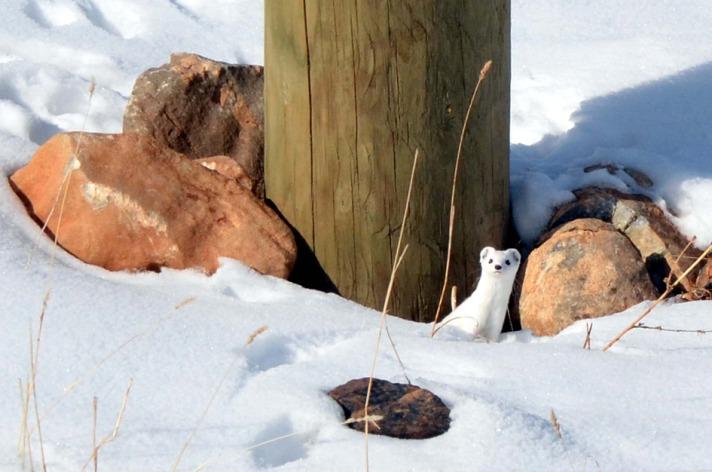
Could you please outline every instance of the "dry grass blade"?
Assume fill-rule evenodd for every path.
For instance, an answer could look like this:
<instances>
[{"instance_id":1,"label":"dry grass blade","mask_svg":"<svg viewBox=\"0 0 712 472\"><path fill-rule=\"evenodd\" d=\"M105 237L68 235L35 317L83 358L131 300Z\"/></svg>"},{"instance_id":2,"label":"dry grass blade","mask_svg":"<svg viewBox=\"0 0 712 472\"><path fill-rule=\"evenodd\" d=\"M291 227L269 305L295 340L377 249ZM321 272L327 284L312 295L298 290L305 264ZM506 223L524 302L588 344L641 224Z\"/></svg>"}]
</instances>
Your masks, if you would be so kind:
<instances>
[{"instance_id":1,"label":"dry grass blade","mask_svg":"<svg viewBox=\"0 0 712 472\"><path fill-rule=\"evenodd\" d=\"M562 439L561 427L557 417L553 409L551 409L550 412L550 421L552 425L552 428L559 438L560 439Z\"/></svg>"},{"instance_id":2,"label":"dry grass blade","mask_svg":"<svg viewBox=\"0 0 712 472\"><path fill-rule=\"evenodd\" d=\"M183 300L174 306L174 310L178 310L192 303L198 298L194 296L193 297L189 297Z\"/></svg>"},{"instance_id":3,"label":"dry grass blade","mask_svg":"<svg viewBox=\"0 0 712 472\"><path fill-rule=\"evenodd\" d=\"M33 470L33 459L30 440L31 440L30 431L28 425L30 398L30 381L23 385L22 379L18 379L20 391L22 410L21 417L20 430L18 440L18 456L22 458L21 469L25 471L25 460L29 457L30 466L30 470Z\"/></svg>"},{"instance_id":4,"label":"dry grass blade","mask_svg":"<svg viewBox=\"0 0 712 472\"><path fill-rule=\"evenodd\" d=\"M403 213L395 255L396 259L400 253L402 244L403 232L409 211L409 208L417 165L419 157L419 151L417 148L414 155L405 206ZM409 385L413 385L412 384L407 374L405 366L400 356L390 331L387 320L386 319L384 324L387 336L395 356L401 368L404 377ZM395 260L392 262L395 264Z\"/></svg>"},{"instance_id":5,"label":"dry grass blade","mask_svg":"<svg viewBox=\"0 0 712 472\"><path fill-rule=\"evenodd\" d=\"M98 403L98 399L95 395L93 398L93 419L92 438L92 442L94 454L94 472L97 472L98 466L98 460L97 437L97 417Z\"/></svg>"},{"instance_id":6,"label":"dry grass blade","mask_svg":"<svg viewBox=\"0 0 712 472\"><path fill-rule=\"evenodd\" d=\"M89 97L87 107L72 158L67 164L54 201L52 206L41 229L41 234L44 234L55 212L59 207L59 213L53 242L56 252L56 247L58 243L62 217L73 171L79 168L79 164L78 157L82 139L85 132L86 126L91 109L92 101L96 86L94 78L92 78L89 85L88 92ZM35 246L33 246L27 260L26 267L30 267L32 260ZM53 265L55 253L53 250L50 262L50 269Z\"/></svg>"},{"instance_id":7,"label":"dry grass blade","mask_svg":"<svg viewBox=\"0 0 712 472\"><path fill-rule=\"evenodd\" d=\"M37 336L33 348L32 333L30 333L30 343L31 369L31 376L30 389L32 397L39 442L42 470L46 472L46 463L43 438L38 404L36 383L40 344L42 335L46 311L50 294L49 288L45 293L39 318L39 324ZM28 441L32 438L28 434Z\"/></svg>"},{"instance_id":8,"label":"dry grass blade","mask_svg":"<svg viewBox=\"0 0 712 472\"><path fill-rule=\"evenodd\" d=\"M100 449L109 443L115 440L118 436L128 402L130 393L133 383L133 379L130 379L126 390L123 397L119 412L116 419L111 433L100 440L98 444L94 448L90 457L80 470L84 471L90 463L94 461L98 454Z\"/></svg>"},{"instance_id":9,"label":"dry grass blade","mask_svg":"<svg viewBox=\"0 0 712 472\"><path fill-rule=\"evenodd\" d=\"M257 337L268 330L268 326L264 325L263 325L252 333L248 338L245 344L245 348L246 347L252 344Z\"/></svg>"},{"instance_id":10,"label":"dry grass blade","mask_svg":"<svg viewBox=\"0 0 712 472\"><path fill-rule=\"evenodd\" d=\"M21 378L18 378L18 382L20 398L20 403L23 407L23 413L21 414L20 431L20 435L19 433L17 448L18 452L23 450L24 444L25 435L23 431L23 426L25 423L24 419L25 415L24 414L25 396L25 392L22 380Z\"/></svg>"},{"instance_id":11,"label":"dry grass blade","mask_svg":"<svg viewBox=\"0 0 712 472\"><path fill-rule=\"evenodd\" d=\"M590 350L591 346L591 335L593 324L594 323L586 323L586 335L585 340L583 345L583 349Z\"/></svg>"},{"instance_id":12,"label":"dry grass blade","mask_svg":"<svg viewBox=\"0 0 712 472\"><path fill-rule=\"evenodd\" d=\"M450 298L451 306L451 311L454 311L457 307L457 286L453 285L451 289L451 300Z\"/></svg>"},{"instance_id":13,"label":"dry grass blade","mask_svg":"<svg viewBox=\"0 0 712 472\"><path fill-rule=\"evenodd\" d=\"M436 311L431 333L431 337L435 335L435 326L439 319L448 284L450 264L452 253L452 242L454 230L455 204L456 187L460 164L463 144L469 118L473 109L476 97L481 84L483 82L492 66L492 61L490 60L485 63L480 72L477 83L471 96L461 131L458 146L453 177L450 205L450 212L447 254L443 284Z\"/></svg>"},{"instance_id":14,"label":"dry grass blade","mask_svg":"<svg viewBox=\"0 0 712 472\"><path fill-rule=\"evenodd\" d=\"M406 244L401 253L401 245L409 211L415 174L419 153L417 148L414 157L406 200L395 254L392 268L380 318L377 339L367 390L366 398L364 408L364 418L368 418L368 408L371 396L373 381L374 376L381 343L382 333L385 327L389 338L392 342L386 323L386 316L390 301L398 269L404 258L408 248ZM368 438L370 421L366 421L364 430L365 450L365 467L368 472L369 469ZM405 376L405 369L395 348L395 344L392 343L393 348L400 363ZM409 384L411 382L406 375Z\"/></svg>"},{"instance_id":15,"label":"dry grass blade","mask_svg":"<svg viewBox=\"0 0 712 472\"><path fill-rule=\"evenodd\" d=\"M20 430L18 441L18 456L22 457L24 467L25 454L30 440L28 421L29 415L30 393L30 383L28 380L24 387L20 378L20 383L22 403Z\"/></svg>"},{"instance_id":16,"label":"dry grass blade","mask_svg":"<svg viewBox=\"0 0 712 472\"><path fill-rule=\"evenodd\" d=\"M237 363L240 359L240 357L236 356L225 371L217 386L213 391L209 400L209 401L181 449L174 463L171 468L171 471L175 472L179 465L185 452L188 448L192 440L205 418L227 378L229 374L234 368ZM244 349L251 345L258 336L267 331L268 327L266 326L262 326L249 335L242 349Z\"/></svg>"},{"instance_id":17,"label":"dry grass blade","mask_svg":"<svg viewBox=\"0 0 712 472\"><path fill-rule=\"evenodd\" d=\"M660 297L639 316L622 331L611 340L608 343L603 349L604 353L606 351L621 339L626 334L637 326L642 319L649 315L652 310L671 293L675 286L677 286L681 279L686 277L706 256L712 252L712 243L688 268L674 283L670 285Z\"/></svg>"},{"instance_id":18,"label":"dry grass blade","mask_svg":"<svg viewBox=\"0 0 712 472\"><path fill-rule=\"evenodd\" d=\"M666 289L670 288L672 281L672 277L673 275L679 279L684 287L685 291L689 292L693 290L694 286L687 278L681 276L682 272L679 263L681 259L696 240L696 236L689 241L683 249L681 253L676 257L674 261L670 261L670 273L665 280L666 284Z\"/></svg>"},{"instance_id":19,"label":"dry grass blade","mask_svg":"<svg viewBox=\"0 0 712 472\"><path fill-rule=\"evenodd\" d=\"M380 321L376 345L368 384L363 417L368 419L368 408L371 396L374 375L381 343L382 333L384 328L387 310L389 305L397 271L407 252L408 247L406 244L402 253L394 265L392 269L384 303L380 318ZM365 439L365 452L366 470L369 471L368 445L369 421L366 421L364 433Z\"/></svg>"},{"instance_id":20,"label":"dry grass blade","mask_svg":"<svg viewBox=\"0 0 712 472\"><path fill-rule=\"evenodd\" d=\"M698 329L679 329L665 328L659 325L657 326L651 326L640 323L635 326L636 329L645 329L661 331L679 333L688 333L705 334L712 333L712 330Z\"/></svg>"}]
</instances>

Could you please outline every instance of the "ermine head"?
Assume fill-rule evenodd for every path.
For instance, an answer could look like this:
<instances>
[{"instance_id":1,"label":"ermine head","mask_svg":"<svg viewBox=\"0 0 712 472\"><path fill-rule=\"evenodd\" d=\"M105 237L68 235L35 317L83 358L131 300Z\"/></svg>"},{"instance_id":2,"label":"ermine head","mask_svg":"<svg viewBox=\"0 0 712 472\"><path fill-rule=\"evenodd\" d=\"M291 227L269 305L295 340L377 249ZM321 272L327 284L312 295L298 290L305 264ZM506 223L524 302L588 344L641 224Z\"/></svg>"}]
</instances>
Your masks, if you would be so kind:
<instances>
[{"instance_id":1,"label":"ermine head","mask_svg":"<svg viewBox=\"0 0 712 472\"><path fill-rule=\"evenodd\" d=\"M497 277L516 274L521 258L520 254L515 248L499 251L491 247L485 247L480 254L480 262L482 269L482 275L488 274Z\"/></svg>"}]
</instances>

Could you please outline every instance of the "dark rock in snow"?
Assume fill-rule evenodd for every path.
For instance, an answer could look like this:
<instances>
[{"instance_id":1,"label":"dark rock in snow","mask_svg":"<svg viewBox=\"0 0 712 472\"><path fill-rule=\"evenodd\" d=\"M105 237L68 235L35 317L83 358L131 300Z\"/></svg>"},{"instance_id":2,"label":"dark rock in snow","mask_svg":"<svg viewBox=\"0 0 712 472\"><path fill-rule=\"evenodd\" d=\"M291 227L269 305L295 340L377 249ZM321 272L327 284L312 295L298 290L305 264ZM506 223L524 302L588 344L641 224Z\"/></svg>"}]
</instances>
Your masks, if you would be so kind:
<instances>
[{"instance_id":1,"label":"dark rock in snow","mask_svg":"<svg viewBox=\"0 0 712 472\"><path fill-rule=\"evenodd\" d=\"M448 430L450 424L449 409L440 398L429 391L416 386L396 383L374 378L368 412L369 416L384 416L377 423L377 428L372 421L369 427L369 434L379 434L404 439L424 439L440 435ZM365 402L369 378L363 378L350 381L329 391L329 395L341 405L344 410L346 418L356 420L363 418ZM348 424L351 428L361 431L365 428L364 421L356 421Z\"/></svg>"}]
</instances>

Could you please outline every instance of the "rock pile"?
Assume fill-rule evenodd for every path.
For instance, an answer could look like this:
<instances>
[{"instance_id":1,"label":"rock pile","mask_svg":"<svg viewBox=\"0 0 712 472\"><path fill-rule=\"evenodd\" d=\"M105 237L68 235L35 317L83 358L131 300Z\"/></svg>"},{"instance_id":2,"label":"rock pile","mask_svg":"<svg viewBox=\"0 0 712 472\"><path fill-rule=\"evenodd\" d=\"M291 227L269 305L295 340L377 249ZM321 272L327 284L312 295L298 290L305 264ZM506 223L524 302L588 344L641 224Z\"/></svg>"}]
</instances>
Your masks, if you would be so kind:
<instances>
[{"instance_id":1,"label":"rock pile","mask_svg":"<svg viewBox=\"0 0 712 472\"><path fill-rule=\"evenodd\" d=\"M671 275L675 278L682 275L701 252L688 245L688 241L667 218L662 210L645 196L626 194L615 190L598 188L585 188L574 192L576 200L561 206L554 214L545 233L530 254L520 275L520 288L516 305L522 327L529 329L537 335L554 335L576 320L601 316L621 311L644 300L655 299L664 291ZM706 292L709 268L703 268L682 279L681 284L686 293ZM623 170L641 187L653 186L652 180L640 171L612 165L602 166L613 174ZM686 258L678 257L685 250Z\"/></svg>"},{"instance_id":2,"label":"rock pile","mask_svg":"<svg viewBox=\"0 0 712 472\"><path fill-rule=\"evenodd\" d=\"M138 78L124 115L124 134L64 133L56 135L39 148L29 164L11 176L11 183L34 218L67 250L83 261L112 270L158 270L162 267L202 269L210 274L217 269L219 256L236 258L262 273L287 278L296 260L296 244L290 228L263 200L263 134L262 67L232 65L209 60L193 54L175 54L169 64L147 71Z\"/></svg>"}]
</instances>

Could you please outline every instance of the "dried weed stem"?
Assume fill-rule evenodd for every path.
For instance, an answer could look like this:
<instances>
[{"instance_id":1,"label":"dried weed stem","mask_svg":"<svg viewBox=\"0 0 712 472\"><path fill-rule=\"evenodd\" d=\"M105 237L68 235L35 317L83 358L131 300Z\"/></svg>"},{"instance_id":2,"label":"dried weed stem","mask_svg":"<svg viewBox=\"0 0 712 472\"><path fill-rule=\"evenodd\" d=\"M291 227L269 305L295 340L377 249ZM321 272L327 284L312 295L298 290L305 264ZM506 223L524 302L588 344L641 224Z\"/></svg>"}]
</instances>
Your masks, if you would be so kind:
<instances>
[{"instance_id":1,"label":"dried weed stem","mask_svg":"<svg viewBox=\"0 0 712 472\"><path fill-rule=\"evenodd\" d=\"M368 409L371 397L373 381L378 358L383 330L386 325L386 317L398 269L404 258L407 252L408 246L404 246L401 253L401 247L404 229L405 228L409 211L415 172L418 159L418 151L416 150L414 157L409 185L401 225L399 231L398 242L384 302L381 313L377 338L367 390L364 408L364 413L363 418L369 418ZM369 469L369 457L368 444L369 426L373 421L368 419L364 424L365 456L365 467L367 472ZM400 364L406 374L402 363ZM395 345L393 347L395 351Z\"/></svg>"},{"instance_id":2,"label":"dried weed stem","mask_svg":"<svg viewBox=\"0 0 712 472\"><path fill-rule=\"evenodd\" d=\"M679 278L666 289L664 293L660 295L656 301L622 331L611 340L608 343L603 349L604 353L606 351L615 344L625 335L639 324L642 319L649 315L656 306L665 299L680 282L683 279L698 265L712 250L712 243L688 268Z\"/></svg>"},{"instance_id":3,"label":"dried weed stem","mask_svg":"<svg viewBox=\"0 0 712 472\"><path fill-rule=\"evenodd\" d=\"M100 449L109 443L115 440L118 436L123 419L131 389L133 384L133 379L130 379L126 390L123 397L121 405L111 433L100 440L94 447L90 458L86 461L81 470L83 472L92 461L97 465L96 459Z\"/></svg>"},{"instance_id":4,"label":"dried weed stem","mask_svg":"<svg viewBox=\"0 0 712 472\"><path fill-rule=\"evenodd\" d=\"M452 243L454 231L455 205L456 186L465 134L471 111L473 110L476 97L481 84L486 77L492 65L492 59L485 63L480 72L477 83L471 96L461 131L456 158L451 192L448 243L444 280L439 299L431 332L431 337L436 334L435 326L439 319L448 284L452 251Z\"/></svg>"}]
</instances>

